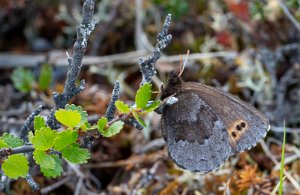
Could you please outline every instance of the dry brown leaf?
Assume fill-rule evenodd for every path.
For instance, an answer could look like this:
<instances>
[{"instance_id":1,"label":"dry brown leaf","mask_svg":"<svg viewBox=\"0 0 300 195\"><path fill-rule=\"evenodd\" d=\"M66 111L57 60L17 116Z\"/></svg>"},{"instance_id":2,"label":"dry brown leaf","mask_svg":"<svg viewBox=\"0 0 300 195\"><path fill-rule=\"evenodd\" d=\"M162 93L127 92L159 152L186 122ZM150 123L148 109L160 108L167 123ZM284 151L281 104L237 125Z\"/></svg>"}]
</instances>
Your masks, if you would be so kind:
<instances>
[{"instance_id":1,"label":"dry brown leaf","mask_svg":"<svg viewBox=\"0 0 300 195\"><path fill-rule=\"evenodd\" d=\"M254 186L261 183L263 180L262 178L258 176L257 171L257 165L253 165L255 166L247 166L243 169L239 171L237 171L238 181L237 179L236 184L237 186L239 191L242 191L248 189L252 186Z\"/></svg>"}]
</instances>

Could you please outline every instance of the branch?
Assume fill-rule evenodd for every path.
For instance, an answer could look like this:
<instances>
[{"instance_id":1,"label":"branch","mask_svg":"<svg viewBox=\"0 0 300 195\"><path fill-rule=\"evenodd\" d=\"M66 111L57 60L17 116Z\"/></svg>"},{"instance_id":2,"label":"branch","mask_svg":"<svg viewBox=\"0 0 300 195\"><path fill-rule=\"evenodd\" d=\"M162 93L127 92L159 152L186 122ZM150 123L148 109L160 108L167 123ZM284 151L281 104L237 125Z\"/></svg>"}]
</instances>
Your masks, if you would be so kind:
<instances>
[{"instance_id":1,"label":"branch","mask_svg":"<svg viewBox=\"0 0 300 195\"><path fill-rule=\"evenodd\" d=\"M107 121L111 121L114 117L115 112L116 108L115 103L119 98L120 90L120 85L118 81L115 81L115 85L113 90L112 93L111 100L107 109L106 114L106 118L109 120Z\"/></svg>"},{"instance_id":2,"label":"branch","mask_svg":"<svg viewBox=\"0 0 300 195\"><path fill-rule=\"evenodd\" d=\"M299 32L300 32L300 26L296 19L295 18L290 12L283 2L281 0L277 0L284 13L285 13L288 18Z\"/></svg>"},{"instance_id":3,"label":"branch","mask_svg":"<svg viewBox=\"0 0 300 195\"><path fill-rule=\"evenodd\" d=\"M154 53L145 60L141 59L140 58L139 63L142 75L142 80L141 85L142 85L147 82L150 82L152 77L156 74L156 72L154 66L159 58L161 57L162 49L164 49L170 42L172 38L172 37L168 32L168 28L170 27L171 21L171 14L168 14L165 21L161 31L162 32L158 33L157 40L158 41L154 49ZM119 82L116 81L114 89L112 94L111 101L109 105L106 113L106 117L109 121L113 120L115 111L116 110L115 103L119 98ZM128 120L124 120L125 124L130 125L136 128L137 129L142 130L143 126L135 119L132 117L130 117L126 119Z\"/></svg>"},{"instance_id":4,"label":"branch","mask_svg":"<svg viewBox=\"0 0 300 195\"><path fill-rule=\"evenodd\" d=\"M99 21L97 20L93 20L92 18L94 11L94 2L91 0L86 0L83 5L82 20L81 24L77 28L77 38L74 44L73 50L74 50L73 56L71 59L68 55L68 63L69 63L66 81L65 82L64 90L62 94L53 93L53 99L56 105L54 109L51 110L51 114L47 119L47 125L51 127L52 129L56 129L60 127L60 124L56 120L54 116L55 111L60 108L64 108L66 104L70 101L71 98L75 96L79 93L84 89L85 83L82 79L78 88L76 85L76 81L78 78L80 71L82 67L82 61L87 45L87 41L89 37L91 32L92 32Z\"/></svg>"},{"instance_id":5,"label":"branch","mask_svg":"<svg viewBox=\"0 0 300 195\"><path fill-rule=\"evenodd\" d=\"M31 174L27 174L25 178L27 182L33 191L36 191L40 189L40 187L34 180Z\"/></svg>"},{"instance_id":6,"label":"branch","mask_svg":"<svg viewBox=\"0 0 300 195\"><path fill-rule=\"evenodd\" d=\"M0 151L0 159L2 159L8 156L8 155L21 153L25 153L32 152L34 151L34 147L31 145L25 145L23 146L22 146L14 148L1 148Z\"/></svg>"},{"instance_id":7,"label":"branch","mask_svg":"<svg viewBox=\"0 0 300 195\"><path fill-rule=\"evenodd\" d=\"M21 131L20 138L26 143L28 141L28 137L27 137L30 130L30 128L29 127L34 120L35 116L36 116L41 112L42 108L41 104L35 111L31 113L29 117L27 118L22 128L21 127Z\"/></svg>"},{"instance_id":8,"label":"branch","mask_svg":"<svg viewBox=\"0 0 300 195\"><path fill-rule=\"evenodd\" d=\"M139 63L142 75L142 81L141 85L151 81L151 79L156 73L154 66L159 58L160 58L162 54L162 50L171 42L172 36L169 34L167 34L171 23L171 14L168 14L168 15L165 20L162 30L158 35L157 37L157 41L158 41L154 49L153 54L146 59L140 59L138 63Z\"/></svg>"},{"instance_id":9,"label":"branch","mask_svg":"<svg viewBox=\"0 0 300 195\"><path fill-rule=\"evenodd\" d=\"M5 175L4 175L2 171L1 171L0 186L0 190L2 191L7 187L11 180Z\"/></svg>"}]
</instances>

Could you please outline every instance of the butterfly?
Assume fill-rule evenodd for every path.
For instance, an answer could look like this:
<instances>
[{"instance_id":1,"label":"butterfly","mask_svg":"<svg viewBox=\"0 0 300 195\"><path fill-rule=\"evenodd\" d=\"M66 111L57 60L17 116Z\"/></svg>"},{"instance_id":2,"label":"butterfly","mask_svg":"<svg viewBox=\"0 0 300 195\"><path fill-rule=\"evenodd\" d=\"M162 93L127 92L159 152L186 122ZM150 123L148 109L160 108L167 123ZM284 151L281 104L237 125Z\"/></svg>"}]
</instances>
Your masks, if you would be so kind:
<instances>
[{"instance_id":1,"label":"butterfly","mask_svg":"<svg viewBox=\"0 0 300 195\"><path fill-rule=\"evenodd\" d=\"M206 173L214 170L221 166L228 157L250 149L265 137L270 127L268 118L262 113L251 105L228 93L216 88L195 82L185 82L173 72L171 72L166 87L162 89L160 99L163 100L171 96L173 96L179 100L175 103L170 105L167 104L162 107L162 117L161 121L162 135L166 142L170 158L181 168L194 172Z\"/></svg>"}]
</instances>

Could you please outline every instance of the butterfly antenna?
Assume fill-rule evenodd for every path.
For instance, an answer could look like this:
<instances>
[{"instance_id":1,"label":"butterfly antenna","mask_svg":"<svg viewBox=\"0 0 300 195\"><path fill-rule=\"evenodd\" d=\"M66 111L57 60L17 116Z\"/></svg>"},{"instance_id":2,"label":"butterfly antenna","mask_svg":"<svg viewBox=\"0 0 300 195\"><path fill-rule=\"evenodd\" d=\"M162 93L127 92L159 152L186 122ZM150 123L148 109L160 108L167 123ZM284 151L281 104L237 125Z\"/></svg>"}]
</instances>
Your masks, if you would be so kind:
<instances>
[{"instance_id":1,"label":"butterfly antenna","mask_svg":"<svg viewBox=\"0 0 300 195\"><path fill-rule=\"evenodd\" d=\"M180 57L179 71L178 77L176 78L179 78L182 73L181 72L183 65L182 60L182 56L181 53L179 57Z\"/></svg>"},{"instance_id":2,"label":"butterfly antenna","mask_svg":"<svg viewBox=\"0 0 300 195\"><path fill-rule=\"evenodd\" d=\"M182 64L182 60L180 55L180 71L178 76L179 78L182 74L184 70L187 63L187 62L189 55L189 50L187 50L186 58L183 64L183 67Z\"/></svg>"}]
</instances>

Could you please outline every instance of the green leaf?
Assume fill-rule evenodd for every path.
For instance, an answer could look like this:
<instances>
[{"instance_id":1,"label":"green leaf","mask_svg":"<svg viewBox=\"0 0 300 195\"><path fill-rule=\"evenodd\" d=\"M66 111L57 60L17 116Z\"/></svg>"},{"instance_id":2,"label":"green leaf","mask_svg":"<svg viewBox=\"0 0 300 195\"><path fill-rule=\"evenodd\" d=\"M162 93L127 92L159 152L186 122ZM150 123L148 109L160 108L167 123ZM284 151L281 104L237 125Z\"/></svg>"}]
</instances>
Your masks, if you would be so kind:
<instances>
[{"instance_id":1,"label":"green leaf","mask_svg":"<svg viewBox=\"0 0 300 195\"><path fill-rule=\"evenodd\" d=\"M142 108L143 110L146 106L151 97L151 92L152 84L148 83L145 83L144 85L140 87L140 88L137 92L135 99L136 107L138 108Z\"/></svg>"},{"instance_id":2,"label":"green leaf","mask_svg":"<svg viewBox=\"0 0 300 195\"><path fill-rule=\"evenodd\" d=\"M80 113L81 117L80 125L79 126L84 123L87 122L87 118L88 116L87 112L83 110L81 106L77 106L73 104L69 105L68 103L65 107L66 110L78 111Z\"/></svg>"},{"instance_id":3,"label":"green leaf","mask_svg":"<svg viewBox=\"0 0 300 195\"><path fill-rule=\"evenodd\" d=\"M78 125L81 121L81 114L77 111L62 109L60 109L55 112L55 116L58 121L64 125L72 128Z\"/></svg>"},{"instance_id":4,"label":"green leaf","mask_svg":"<svg viewBox=\"0 0 300 195\"><path fill-rule=\"evenodd\" d=\"M29 168L28 164L29 164L28 160L27 159L24 155L20 154L15 154L10 156L3 162L2 167L3 170L5 175L9 177L9 178L16 179L19 177L24 177L27 175Z\"/></svg>"},{"instance_id":5,"label":"green leaf","mask_svg":"<svg viewBox=\"0 0 300 195\"><path fill-rule=\"evenodd\" d=\"M5 148L10 147L3 141L5 140L0 139L0 148Z\"/></svg>"},{"instance_id":6,"label":"green leaf","mask_svg":"<svg viewBox=\"0 0 300 195\"><path fill-rule=\"evenodd\" d=\"M133 115L136 120L144 127L146 127L147 126L144 120L135 112L133 112Z\"/></svg>"},{"instance_id":7,"label":"green leaf","mask_svg":"<svg viewBox=\"0 0 300 195\"><path fill-rule=\"evenodd\" d=\"M32 131L31 130L28 134L28 138L31 143L32 143L34 136Z\"/></svg>"},{"instance_id":8,"label":"green leaf","mask_svg":"<svg viewBox=\"0 0 300 195\"><path fill-rule=\"evenodd\" d=\"M103 131L108 121L108 119L104 117L103 117L99 119L97 123L98 127L98 129L101 133Z\"/></svg>"},{"instance_id":9,"label":"green leaf","mask_svg":"<svg viewBox=\"0 0 300 195\"><path fill-rule=\"evenodd\" d=\"M82 164L87 162L87 158L88 159L90 158L90 154L87 149L81 148L76 144L73 144L62 150L62 156L67 160L72 163L78 164Z\"/></svg>"},{"instance_id":10,"label":"green leaf","mask_svg":"<svg viewBox=\"0 0 300 195\"><path fill-rule=\"evenodd\" d=\"M30 92L34 83L34 76L30 70L27 70L23 68L18 68L13 71L11 78L13 82L14 87L18 90L22 92L26 93Z\"/></svg>"},{"instance_id":11,"label":"green leaf","mask_svg":"<svg viewBox=\"0 0 300 195\"><path fill-rule=\"evenodd\" d=\"M40 150L46 151L54 146L54 141L57 135L57 132L53 130L52 131L50 127L45 127L35 131L35 135L31 138L30 139L35 149ZM29 133L29 137L31 137L30 135Z\"/></svg>"},{"instance_id":12,"label":"green leaf","mask_svg":"<svg viewBox=\"0 0 300 195\"><path fill-rule=\"evenodd\" d=\"M18 147L23 145L23 140L12 135L7 133L4 133L1 138L8 146L8 147L13 148Z\"/></svg>"},{"instance_id":13,"label":"green leaf","mask_svg":"<svg viewBox=\"0 0 300 195\"><path fill-rule=\"evenodd\" d=\"M56 150L60 151L70 145L76 142L78 137L78 133L75 131L68 129L69 130L65 130L58 133L57 137L56 137L54 142L55 148L54 146L55 150Z\"/></svg>"},{"instance_id":14,"label":"green leaf","mask_svg":"<svg viewBox=\"0 0 300 195\"><path fill-rule=\"evenodd\" d=\"M55 165L54 163L54 167L53 169L49 169L44 167L41 167L41 171L44 175L45 176L49 178L51 178L49 177L55 178L61 175L61 174L63 170L62 166L62 162L60 158L56 155L52 154L49 155L54 159Z\"/></svg>"},{"instance_id":15,"label":"green leaf","mask_svg":"<svg viewBox=\"0 0 300 195\"><path fill-rule=\"evenodd\" d=\"M53 70L52 66L48 64L44 64L41 69L40 75L39 78L39 89L41 90L45 90L50 86L52 78Z\"/></svg>"},{"instance_id":16,"label":"green leaf","mask_svg":"<svg viewBox=\"0 0 300 195\"><path fill-rule=\"evenodd\" d=\"M122 130L124 123L123 121L116 121L118 122L114 122L107 130L103 130L101 131L100 129L100 133L105 137L109 137L113 136L117 134Z\"/></svg>"},{"instance_id":17,"label":"green leaf","mask_svg":"<svg viewBox=\"0 0 300 195\"><path fill-rule=\"evenodd\" d=\"M37 130L42 128L47 126L46 125L44 118L40 116L35 116L34 121L34 129Z\"/></svg>"},{"instance_id":18,"label":"green leaf","mask_svg":"<svg viewBox=\"0 0 300 195\"><path fill-rule=\"evenodd\" d=\"M55 167L55 159L51 156L45 153L47 152L40 150L36 150L33 152L33 156L37 164L38 164L42 167L46 168L47 169L54 169Z\"/></svg>"},{"instance_id":19,"label":"green leaf","mask_svg":"<svg viewBox=\"0 0 300 195\"><path fill-rule=\"evenodd\" d=\"M89 122L87 121L85 121L85 122L81 124L80 128L84 131L90 130L91 126Z\"/></svg>"},{"instance_id":20,"label":"green leaf","mask_svg":"<svg viewBox=\"0 0 300 195\"><path fill-rule=\"evenodd\" d=\"M117 100L115 103L116 108L121 112L125 114L127 114L131 111L130 110L129 106L122 101L121 100Z\"/></svg>"},{"instance_id":21,"label":"green leaf","mask_svg":"<svg viewBox=\"0 0 300 195\"><path fill-rule=\"evenodd\" d=\"M279 195L282 195L283 190L283 186L284 170L284 166L285 156L285 152L286 136L286 131L285 122L284 120L283 127L283 132L284 132L283 136L282 151L280 166L280 178L279 185L280 183L279 188Z\"/></svg>"},{"instance_id":22,"label":"green leaf","mask_svg":"<svg viewBox=\"0 0 300 195\"><path fill-rule=\"evenodd\" d=\"M277 193L276 193L278 190L280 186L281 181L280 183L279 181L279 184L278 182L276 186L275 186L270 194L271 195L277 195ZM285 175L282 180L283 182L286 178L286 177Z\"/></svg>"},{"instance_id":23,"label":"green leaf","mask_svg":"<svg viewBox=\"0 0 300 195\"><path fill-rule=\"evenodd\" d=\"M160 100L156 100L154 101L153 102L153 103L146 107L145 110L147 112L152 112L154 110L160 105L161 101Z\"/></svg>"}]
</instances>

